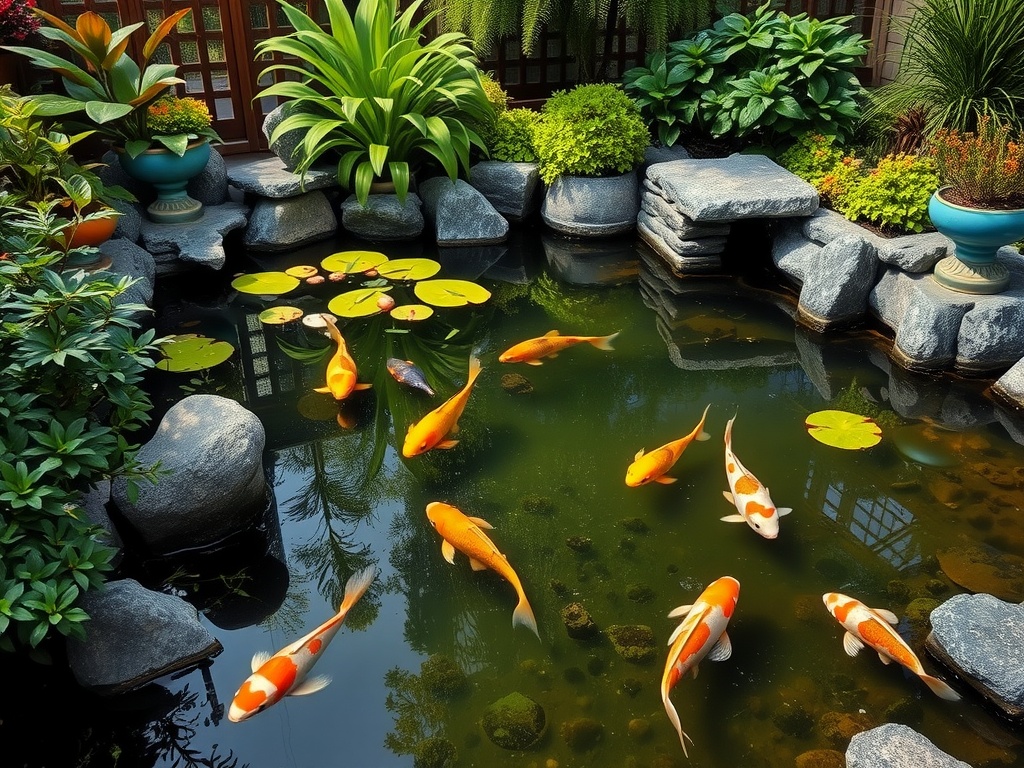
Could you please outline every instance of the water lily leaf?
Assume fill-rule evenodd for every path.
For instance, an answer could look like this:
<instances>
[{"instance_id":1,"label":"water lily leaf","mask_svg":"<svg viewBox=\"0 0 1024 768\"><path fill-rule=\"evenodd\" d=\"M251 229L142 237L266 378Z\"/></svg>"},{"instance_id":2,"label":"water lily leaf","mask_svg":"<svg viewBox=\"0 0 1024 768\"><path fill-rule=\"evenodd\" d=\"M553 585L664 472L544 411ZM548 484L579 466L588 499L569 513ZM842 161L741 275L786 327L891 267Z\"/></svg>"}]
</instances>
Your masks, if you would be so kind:
<instances>
[{"instance_id":1,"label":"water lily leaf","mask_svg":"<svg viewBox=\"0 0 1024 768\"><path fill-rule=\"evenodd\" d=\"M231 281L231 287L242 293L261 295L270 295L275 296L287 293L295 289L300 283L299 279L283 272L272 271L249 274L240 276Z\"/></svg>"},{"instance_id":2,"label":"water lily leaf","mask_svg":"<svg viewBox=\"0 0 1024 768\"><path fill-rule=\"evenodd\" d=\"M304 313L301 309L291 306L277 306L261 311L258 316L261 322L270 325L279 325L289 323L302 317Z\"/></svg>"},{"instance_id":3,"label":"water lily leaf","mask_svg":"<svg viewBox=\"0 0 1024 768\"><path fill-rule=\"evenodd\" d=\"M475 283L465 280L447 279L429 280L416 283L414 290L415 295L425 303L440 307L456 307L468 304L480 304L488 300L491 296L490 291Z\"/></svg>"},{"instance_id":4,"label":"water lily leaf","mask_svg":"<svg viewBox=\"0 0 1024 768\"><path fill-rule=\"evenodd\" d=\"M172 372L193 372L212 368L229 359L235 351L235 347L228 342L194 334L183 334L170 337L159 349L165 357L156 363L156 368Z\"/></svg>"},{"instance_id":5,"label":"water lily leaf","mask_svg":"<svg viewBox=\"0 0 1024 768\"><path fill-rule=\"evenodd\" d=\"M317 267L310 265L297 265L289 268L285 270L285 273L293 277L304 279L318 274L319 271Z\"/></svg>"},{"instance_id":6,"label":"water lily leaf","mask_svg":"<svg viewBox=\"0 0 1024 768\"><path fill-rule=\"evenodd\" d=\"M412 281L421 280L432 277L440 271L441 265L433 260L421 258L407 258L392 260L377 267L379 276L393 280L407 280Z\"/></svg>"},{"instance_id":7,"label":"water lily leaf","mask_svg":"<svg viewBox=\"0 0 1024 768\"><path fill-rule=\"evenodd\" d=\"M378 299L385 293L391 290L391 286L372 288L360 288L341 294L330 301L327 308L339 317L352 318L373 315L382 311L377 304Z\"/></svg>"},{"instance_id":8,"label":"water lily leaf","mask_svg":"<svg viewBox=\"0 0 1024 768\"><path fill-rule=\"evenodd\" d=\"M384 253L368 251L345 251L333 254L322 260L321 267L328 272L359 273L375 268L389 260Z\"/></svg>"},{"instance_id":9,"label":"water lily leaf","mask_svg":"<svg viewBox=\"0 0 1024 768\"><path fill-rule=\"evenodd\" d=\"M435 311L430 307L422 304L412 304L399 306L392 309L390 313L393 318L397 320L410 321L419 321L424 320L431 316Z\"/></svg>"},{"instance_id":10,"label":"water lily leaf","mask_svg":"<svg viewBox=\"0 0 1024 768\"><path fill-rule=\"evenodd\" d=\"M870 418L845 411L833 410L824 410L813 413L807 417L805 424L811 437L824 444L841 449L854 450L869 448L881 442L881 428Z\"/></svg>"}]
</instances>

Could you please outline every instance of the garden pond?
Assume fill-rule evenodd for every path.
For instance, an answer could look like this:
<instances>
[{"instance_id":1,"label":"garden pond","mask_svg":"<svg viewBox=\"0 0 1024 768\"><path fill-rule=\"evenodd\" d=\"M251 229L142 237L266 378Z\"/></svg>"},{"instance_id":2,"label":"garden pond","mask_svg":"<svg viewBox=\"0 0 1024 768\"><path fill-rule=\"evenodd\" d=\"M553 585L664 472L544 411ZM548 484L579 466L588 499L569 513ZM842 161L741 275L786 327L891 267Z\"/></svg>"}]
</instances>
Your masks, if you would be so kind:
<instances>
[{"instance_id":1,"label":"garden pond","mask_svg":"<svg viewBox=\"0 0 1024 768\"><path fill-rule=\"evenodd\" d=\"M212 556L122 564L124 574L192 601L225 649L209 664L116 700L98 699L76 688L65 669L8 669L9 694L0 710L6 766L210 766L266 768L440 766L453 750L459 766L547 767L789 766L808 750L845 750L852 733L886 722L905 723L970 765L1024 766L1024 728L1006 722L923 653L929 609L956 593L1021 588L965 564L980 547L997 563L1024 557L1024 446L1024 422L985 398L985 382L890 371L884 335L865 329L818 338L793 325L793 297L774 291L771 274L692 278L671 289L663 265L632 238L602 244L576 243L524 228L506 249L437 252L403 243L375 248L391 257L426 256L442 261L443 275L475 280L493 293L483 306L446 309L413 326L382 314L341 324L368 391L354 392L340 412L323 387L328 341L297 322L265 326L257 314L275 303L231 290L233 275L312 263L355 244L337 241L278 256L233 254L225 273L162 278L156 303L160 333L200 333L233 343L238 353L206 374L156 374L154 419L189 391L237 398L262 419L267 435L265 465L274 493L267 529ZM313 670L334 680L315 695L288 698L240 724L225 715L255 653L278 651L335 613L348 576L372 563L380 573ZM731 623L732 657L681 680L671 694L691 743L687 760L661 703L659 688L675 606L693 603L705 586L728 574L742 585ZM915 676L867 651L852 659L843 652L843 629L823 607L822 593L840 591L900 616L899 630L933 672L965 694L961 702L940 701ZM424 509L437 500L492 523L489 534L519 574L536 616L541 639L511 622L515 590L492 571L475 572L461 553L448 565ZM792 507L776 540L761 539L748 525L728 524L722 433L734 415L733 450L782 507ZM483 362L453 449L402 458L406 427L462 387L471 353ZM481 725L489 705L514 693L530 698L543 709L543 734L525 750L496 747ZM883 440L868 450L841 450L809 437L807 415L830 407L873 416ZM638 449L650 450L692 431L709 405L705 426L712 439L690 444L672 471L678 482L627 488L624 475ZM551 330L580 335L618 334L609 352L581 343L536 366L498 363L502 350ZM417 362L437 395L398 384L384 368L390 356ZM322 312L339 287L329 282L283 298L307 312ZM569 636L562 610L576 602L588 612L599 632L582 640ZM897 414L899 402L938 403L949 419Z\"/></svg>"}]
</instances>

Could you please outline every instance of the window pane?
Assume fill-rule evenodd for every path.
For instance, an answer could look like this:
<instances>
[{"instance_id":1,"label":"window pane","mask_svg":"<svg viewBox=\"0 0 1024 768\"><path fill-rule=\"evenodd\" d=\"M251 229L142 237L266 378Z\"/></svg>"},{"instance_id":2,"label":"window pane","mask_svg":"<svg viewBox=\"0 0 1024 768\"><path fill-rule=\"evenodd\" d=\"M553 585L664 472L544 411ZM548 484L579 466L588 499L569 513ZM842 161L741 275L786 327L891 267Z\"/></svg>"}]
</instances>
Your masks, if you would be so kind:
<instances>
[{"instance_id":1,"label":"window pane","mask_svg":"<svg viewBox=\"0 0 1024 768\"><path fill-rule=\"evenodd\" d=\"M208 58L210 63L222 63L226 61L224 41L213 39L206 42Z\"/></svg>"},{"instance_id":2,"label":"window pane","mask_svg":"<svg viewBox=\"0 0 1024 768\"><path fill-rule=\"evenodd\" d=\"M182 75L185 80L185 90L187 94L202 93L204 90L204 86L202 76L202 74L198 72L186 72Z\"/></svg>"},{"instance_id":3,"label":"window pane","mask_svg":"<svg viewBox=\"0 0 1024 768\"><path fill-rule=\"evenodd\" d=\"M222 29L220 10L217 6L204 6L202 9L203 26L206 31L221 31Z\"/></svg>"},{"instance_id":4,"label":"window pane","mask_svg":"<svg viewBox=\"0 0 1024 768\"><path fill-rule=\"evenodd\" d=\"M182 64L196 64L200 63L198 45L196 41L192 40L181 40L179 44L180 55Z\"/></svg>"},{"instance_id":5,"label":"window pane","mask_svg":"<svg viewBox=\"0 0 1024 768\"><path fill-rule=\"evenodd\" d=\"M230 89L230 82L228 72L225 70L214 70L210 72L213 90L218 91L226 91Z\"/></svg>"},{"instance_id":6,"label":"window pane","mask_svg":"<svg viewBox=\"0 0 1024 768\"><path fill-rule=\"evenodd\" d=\"M214 100L215 106L215 115L217 120L230 120L234 118L233 101L229 98L218 98Z\"/></svg>"}]
</instances>

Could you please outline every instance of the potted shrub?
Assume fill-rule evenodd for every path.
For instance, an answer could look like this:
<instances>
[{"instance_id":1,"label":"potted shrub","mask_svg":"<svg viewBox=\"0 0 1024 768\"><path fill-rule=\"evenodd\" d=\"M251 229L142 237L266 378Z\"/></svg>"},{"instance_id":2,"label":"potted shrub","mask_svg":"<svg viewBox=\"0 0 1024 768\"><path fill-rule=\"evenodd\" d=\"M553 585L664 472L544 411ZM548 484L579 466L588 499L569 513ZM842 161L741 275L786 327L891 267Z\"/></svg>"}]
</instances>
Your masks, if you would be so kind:
<instances>
[{"instance_id":1,"label":"potted shrub","mask_svg":"<svg viewBox=\"0 0 1024 768\"><path fill-rule=\"evenodd\" d=\"M636 104L615 84L590 84L555 93L543 106L541 119L534 132L534 142L539 161L541 179L548 185L542 208L542 218L552 228L567 234L596 236L626 232L634 227L639 207L639 196L636 169L644 159L644 152L650 143L650 137Z\"/></svg>"},{"instance_id":2,"label":"potted shrub","mask_svg":"<svg viewBox=\"0 0 1024 768\"><path fill-rule=\"evenodd\" d=\"M1024 147L1011 139L1009 126L994 123L988 115L979 118L976 132L964 132L954 129L940 129L931 140L930 147L939 169L940 186L931 197L928 212L934 227L955 243L955 253L939 262L933 271L936 282L955 291L976 294L992 294L1004 290L1009 283L1009 271L995 258L999 247L1024 239Z\"/></svg>"}]
</instances>

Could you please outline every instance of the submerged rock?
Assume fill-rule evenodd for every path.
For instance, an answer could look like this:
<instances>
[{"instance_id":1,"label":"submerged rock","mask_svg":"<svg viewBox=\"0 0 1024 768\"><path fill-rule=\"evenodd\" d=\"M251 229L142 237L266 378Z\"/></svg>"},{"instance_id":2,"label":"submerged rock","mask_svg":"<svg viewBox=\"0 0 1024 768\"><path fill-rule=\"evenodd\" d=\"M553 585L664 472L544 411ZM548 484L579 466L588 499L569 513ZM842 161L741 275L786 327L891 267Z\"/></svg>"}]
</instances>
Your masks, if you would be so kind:
<instances>
[{"instance_id":1,"label":"submerged rock","mask_svg":"<svg viewBox=\"0 0 1024 768\"><path fill-rule=\"evenodd\" d=\"M627 726L627 731L632 738L639 740L646 738L650 733L651 726L650 721L644 718L635 718L630 720Z\"/></svg>"},{"instance_id":2,"label":"submerged rock","mask_svg":"<svg viewBox=\"0 0 1024 768\"><path fill-rule=\"evenodd\" d=\"M560 734L569 748L576 752L583 752L594 748L603 737L604 727L602 723L592 718L583 717L570 720L563 723L560 729Z\"/></svg>"},{"instance_id":3,"label":"submerged rock","mask_svg":"<svg viewBox=\"0 0 1024 768\"><path fill-rule=\"evenodd\" d=\"M546 728L546 718L544 710L537 702L518 692L514 692L489 705L484 711L481 723L482 728L490 740L499 747L510 750L519 750L526 749L536 743L542 736Z\"/></svg>"},{"instance_id":4,"label":"submerged rock","mask_svg":"<svg viewBox=\"0 0 1024 768\"><path fill-rule=\"evenodd\" d=\"M623 659L636 663L645 663L654 659L656 647L653 632L649 626L641 625L614 625L609 627L606 632L616 651Z\"/></svg>"},{"instance_id":5,"label":"submerged rock","mask_svg":"<svg viewBox=\"0 0 1024 768\"><path fill-rule=\"evenodd\" d=\"M528 379L520 374L514 373L503 374L501 381L501 385L504 390L512 394L527 394L533 392L533 385Z\"/></svg>"},{"instance_id":6,"label":"submerged rock","mask_svg":"<svg viewBox=\"0 0 1024 768\"><path fill-rule=\"evenodd\" d=\"M831 711L822 715L819 721L818 726L825 740L837 748L847 746L851 738L860 733L871 728L873 724L868 716L863 714Z\"/></svg>"},{"instance_id":7,"label":"submerged rock","mask_svg":"<svg viewBox=\"0 0 1024 768\"><path fill-rule=\"evenodd\" d=\"M780 731L790 736L801 738L809 734L814 725L813 716L800 704L792 705L787 705L777 709L772 716L772 721Z\"/></svg>"},{"instance_id":8,"label":"submerged rock","mask_svg":"<svg viewBox=\"0 0 1024 768\"><path fill-rule=\"evenodd\" d=\"M911 635L917 639L922 639L930 630L930 614L939 604L938 600L922 597L912 601L906 606L904 618L908 621Z\"/></svg>"},{"instance_id":9,"label":"submerged rock","mask_svg":"<svg viewBox=\"0 0 1024 768\"><path fill-rule=\"evenodd\" d=\"M533 515L549 516L555 514L557 510L556 506L552 500L548 497L536 494L529 494L521 499L520 506L523 511Z\"/></svg>"},{"instance_id":10,"label":"submerged rock","mask_svg":"<svg viewBox=\"0 0 1024 768\"><path fill-rule=\"evenodd\" d=\"M803 752L795 758L795 764L796 768L846 768L846 759L843 753L835 750L820 749Z\"/></svg>"},{"instance_id":11,"label":"submerged rock","mask_svg":"<svg viewBox=\"0 0 1024 768\"><path fill-rule=\"evenodd\" d=\"M599 629L589 613L582 604L575 602L564 607L561 611L561 617L569 636L575 639L587 639L593 637Z\"/></svg>"},{"instance_id":12,"label":"submerged rock","mask_svg":"<svg viewBox=\"0 0 1024 768\"><path fill-rule=\"evenodd\" d=\"M655 591L645 584L636 584L630 586L626 592L627 598L633 602L644 604L651 602L655 596Z\"/></svg>"},{"instance_id":13,"label":"submerged rock","mask_svg":"<svg viewBox=\"0 0 1024 768\"><path fill-rule=\"evenodd\" d=\"M845 755L847 768L907 768L911 766L926 766L930 768L972 768L968 764L954 758L938 749L931 741L907 726L888 723L853 736Z\"/></svg>"},{"instance_id":14,"label":"submerged rock","mask_svg":"<svg viewBox=\"0 0 1024 768\"><path fill-rule=\"evenodd\" d=\"M442 654L434 654L421 664L420 678L424 688L436 698L445 699L453 698L466 690L468 686L468 677L452 658Z\"/></svg>"},{"instance_id":15,"label":"submerged rock","mask_svg":"<svg viewBox=\"0 0 1024 768\"><path fill-rule=\"evenodd\" d=\"M579 553L588 553L592 551L592 541L589 537L577 536L571 536L566 539L566 545L571 549Z\"/></svg>"},{"instance_id":16,"label":"submerged rock","mask_svg":"<svg viewBox=\"0 0 1024 768\"><path fill-rule=\"evenodd\" d=\"M626 518L620 521L620 524L627 530L634 533L648 533L649 528L646 522L640 518L636 517L632 518Z\"/></svg>"},{"instance_id":17,"label":"submerged rock","mask_svg":"<svg viewBox=\"0 0 1024 768\"><path fill-rule=\"evenodd\" d=\"M985 544L972 543L968 545L955 547L938 552L937 557L943 572L955 583L971 592L990 594L1000 599L1015 602L1024 601L1024 558L1002 552Z\"/></svg>"}]
</instances>

